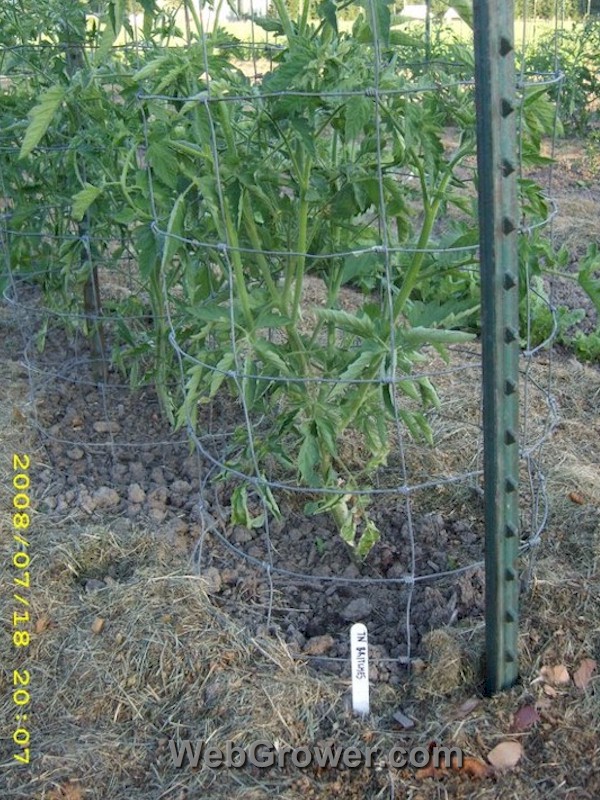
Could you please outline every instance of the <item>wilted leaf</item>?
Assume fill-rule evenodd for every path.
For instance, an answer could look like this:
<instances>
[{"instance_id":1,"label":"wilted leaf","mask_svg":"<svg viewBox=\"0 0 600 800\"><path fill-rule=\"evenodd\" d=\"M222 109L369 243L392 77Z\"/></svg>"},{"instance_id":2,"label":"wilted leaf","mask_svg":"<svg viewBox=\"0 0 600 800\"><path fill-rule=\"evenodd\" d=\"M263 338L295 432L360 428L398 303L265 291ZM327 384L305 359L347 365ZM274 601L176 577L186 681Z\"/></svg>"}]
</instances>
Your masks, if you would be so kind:
<instances>
[{"instance_id":1,"label":"wilted leaf","mask_svg":"<svg viewBox=\"0 0 600 800\"><path fill-rule=\"evenodd\" d=\"M302 651L307 655L316 656L324 655L334 644L334 640L332 636L327 634L311 637L306 643Z\"/></svg>"},{"instance_id":2,"label":"wilted leaf","mask_svg":"<svg viewBox=\"0 0 600 800\"><path fill-rule=\"evenodd\" d=\"M519 762L523 754L523 749L521 744L516 741L505 741L500 743L490 751L487 757L489 762L498 770L511 769Z\"/></svg>"},{"instance_id":3,"label":"wilted leaf","mask_svg":"<svg viewBox=\"0 0 600 800\"><path fill-rule=\"evenodd\" d=\"M96 617L91 626L91 631L95 634L100 634L103 629L105 624L105 620L100 617Z\"/></svg>"},{"instance_id":4,"label":"wilted leaf","mask_svg":"<svg viewBox=\"0 0 600 800\"><path fill-rule=\"evenodd\" d=\"M452 757L450 767L442 766L436 768L433 761L426 767L416 771L415 777L420 780L428 778L432 778L439 779L451 773L457 773L465 778L478 779L483 779L492 775L492 769L482 761L476 758L465 756L460 762L456 757Z\"/></svg>"},{"instance_id":5,"label":"wilted leaf","mask_svg":"<svg viewBox=\"0 0 600 800\"><path fill-rule=\"evenodd\" d=\"M594 659L588 658L583 658L578 668L574 673L573 678L576 687L582 690L586 689L597 667L597 663Z\"/></svg>"},{"instance_id":6,"label":"wilted leaf","mask_svg":"<svg viewBox=\"0 0 600 800\"><path fill-rule=\"evenodd\" d=\"M564 685L570 683L571 678L564 664L550 666L548 665L541 668L540 675L543 681L555 685Z\"/></svg>"},{"instance_id":7,"label":"wilted leaf","mask_svg":"<svg viewBox=\"0 0 600 800\"><path fill-rule=\"evenodd\" d=\"M409 717L400 710L397 710L393 715L393 720L403 728L406 729L410 729L414 728L415 724L414 720Z\"/></svg>"},{"instance_id":8,"label":"wilted leaf","mask_svg":"<svg viewBox=\"0 0 600 800\"><path fill-rule=\"evenodd\" d=\"M52 790L50 792L47 796L48 800L82 800L83 796L81 788L77 782L69 780Z\"/></svg>"},{"instance_id":9,"label":"wilted leaf","mask_svg":"<svg viewBox=\"0 0 600 800\"><path fill-rule=\"evenodd\" d=\"M480 705L480 699L476 697L472 697L463 702L456 712L456 717L460 719L466 718L470 714Z\"/></svg>"},{"instance_id":10,"label":"wilted leaf","mask_svg":"<svg viewBox=\"0 0 600 800\"><path fill-rule=\"evenodd\" d=\"M43 633L50 625L51 621L49 615L44 613L37 619L34 626L34 630L36 634Z\"/></svg>"},{"instance_id":11,"label":"wilted leaf","mask_svg":"<svg viewBox=\"0 0 600 800\"><path fill-rule=\"evenodd\" d=\"M86 181L85 187L74 195L72 199L72 215L75 220L81 221L88 209L93 203L102 193L102 189Z\"/></svg>"},{"instance_id":12,"label":"wilted leaf","mask_svg":"<svg viewBox=\"0 0 600 800\"><path fill-rule=\"evenodd\" d=\"M55 85L46 90L39 98L37 105L33 107L29 113L29 123L23 140L19 157L23 158L30 154L44 136L55 114L65 97L65 89L60 85Z\"/></svg>"},{"instance_id":13,"label":"wilted leaf","mask_svg":"<svg viewBox=\"0 0 600 800\"><path fill-rule=\"evenodd\" d=\"M543 689L544 693L549 697L554 698L556 697L558 693L556 689L552 686L548 684L544 684Z\"/></svg>"},{"instance_id":14,"label":"wilted leaf","mask_svg":"<svg viewBox=\"0 0 600 800\"><path fill-rule=\"evenodd\" d=\"M464 757L462 766L461 768L457 768L459 772L467 777L475 779L479 779L491 776L491 769L482 761L472 757Z\"/></svg>"},{"instance_id":15,"label":"wilted leaf","mask_svg":"<svg viewBox=\"0 0 600 800\"><path fill-rule=\"evenodd\" d=\"M536 708L530 704L523 706L515 713L511 727L511 731L516 733L526 731L541 720Z\"/></svg>"},{"instance_id":16,"label":"wilted leaf","mask_svg":"<svg viewBox=\"0 0 600 800\"><path fill-rule=\"evenodd\" d=\"M27 418L25 414L17 406L13 406L12 421L18 424L24 424L27 422Z\"/></svg>"}]
</instances>

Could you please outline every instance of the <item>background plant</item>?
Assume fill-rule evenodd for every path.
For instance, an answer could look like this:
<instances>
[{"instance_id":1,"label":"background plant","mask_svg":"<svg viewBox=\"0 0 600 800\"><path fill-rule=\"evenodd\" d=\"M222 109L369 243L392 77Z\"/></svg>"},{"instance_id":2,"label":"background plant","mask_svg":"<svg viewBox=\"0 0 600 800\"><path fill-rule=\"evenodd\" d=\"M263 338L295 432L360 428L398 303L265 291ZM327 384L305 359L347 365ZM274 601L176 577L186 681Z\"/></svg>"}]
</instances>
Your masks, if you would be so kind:
<instances>
[{"instance_id":1,"label":"background plant","mask_svg":"<svg viewBox=\"0 0 600 800\"><path fill-rule=\"evenodd\" d=\"M547 33L531 44L526 53L526 61L528 70L551 74L559 70L562 74L562 82L550 90L552 99L559 102L559 113L566 133L584 135L597 114L595 107L600 97L600 21L597 17L589 17L569 30L558 30Z\"/></svg>"}]
</instances>

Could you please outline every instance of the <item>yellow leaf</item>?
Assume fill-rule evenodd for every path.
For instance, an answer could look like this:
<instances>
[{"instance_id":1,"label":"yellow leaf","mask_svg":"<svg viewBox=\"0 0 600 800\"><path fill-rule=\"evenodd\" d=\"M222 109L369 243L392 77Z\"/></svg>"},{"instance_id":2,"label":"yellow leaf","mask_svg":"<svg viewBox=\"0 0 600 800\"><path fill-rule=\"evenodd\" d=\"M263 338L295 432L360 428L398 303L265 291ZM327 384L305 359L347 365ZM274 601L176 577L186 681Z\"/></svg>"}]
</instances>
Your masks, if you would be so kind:
<instances>
[{"instance_id":1,"label":"yellow leaf","mask_svg":"<svg viewBox=\"0 0 600 800\"><path fill-rule=\"evenodd\" d=\"M36 634L43 633L50 625L51 620L48 614L44 613L37 619L34 626L34 630Z\"/></svg>"},{"instance_id":2,"label":"yellow leaf","mask_svg":"<svg viewBox=\"0 0 600 800\"><path fill-rule=\"evenodd\" d=\"M588 658L583 658L578 668L574 673L573 678L576 687L582 690L586 689L597 667L597 663L594 659Z\"/></svg>"},{"instance_id":3,"label":"yellow leaf","mask_svg":"<svg viewBox=\"0 0 600 800\"><path fill-rule=\"evenodd\" d=\"M564 665L560 664L561 665L545 666L540 670L540 677L546 682L555 685L564 685L570 683L571 678L567 669Z\"/></svg>"},{"instance_id":4,"label":"yellow leaf","mask_svg":"<svg viewBox=\"0 0 600 800\"><path fill-rule=\"evenodd\" d=\"M96 617L91 626L91 631L95 634L100 634L104 627L105 621L102 617Z\"/></svg>"},{"instance_id":5,"label":"yellow leaf","mask_svg":"<svg viewBox=\"0 0 600 800\"><path fill-rule=\"evenodd\" d=\"M523 749L521 744L516 741L508 740L500 743L490 751L487 757L489 762L498 770L511 769L519 762L523 754Z\"/></svg>"}]
</instances>

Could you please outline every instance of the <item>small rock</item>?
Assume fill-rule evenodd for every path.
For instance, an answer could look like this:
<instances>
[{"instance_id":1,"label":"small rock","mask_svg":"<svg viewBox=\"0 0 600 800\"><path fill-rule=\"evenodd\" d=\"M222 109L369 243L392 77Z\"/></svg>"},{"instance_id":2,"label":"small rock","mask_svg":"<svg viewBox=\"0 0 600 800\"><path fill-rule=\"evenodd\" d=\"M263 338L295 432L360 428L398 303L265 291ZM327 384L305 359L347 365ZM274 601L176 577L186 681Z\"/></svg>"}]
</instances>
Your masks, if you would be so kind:
<instances>
[{"instance_id":1,"label":"small rock","mask_svg":"<svg viewBox=\"0 0 600 800\"><path fill-rule=\"evenodd\" d=\"M127 508L126 514L129 518L133 518L138 517L141 512L143 507L139 504L130 504Z\"/></svg>"},{"instance_id":2,"label":"small rock","mask_svg":"<svg viewBox=\"0 0 600 800\"><path fill-rule=\"evenodd\" d=\"M154 448L149 448L141 451L140 456L140 460L144 466L150 467L155 460L158 455L154 452Z\"/></svg>"},{"instance_id":3,"label":"small rock","mask_svg":"<svg viewBox=\"0 0 600 800\"><path fill-rule=\"evenodd\" d=\"M191 491L192 487L187 481L183 480L177 480L172 483L171 488L172 494L181 495L188 495Z\"/></svg>"},{"instance_id":4,"label":"small rock","mask_svg":"<svg viewBox=\"0 0 600 800\"><path fill-rule=\"evenodd\" d=\"M96 433L104 434L111 433L111 434L118 433L121 429L119 423L112 421L98 421L93 424L93 428Z\"/></svg>"},{"instance_id":5,"label":"small rock","mask_svg":"<svg viewBox=\"0 0 600 800\"><path fill-rule=\"evenodd\" d=\"M141 462L137 461L131 463L129 467L129 474L133 481L142 484L146 479L146 470L144 466Z\"/></svg>"},{"instance_id":6,"label":"small rock","mask_svg":"<svg viewBox=\"0 0 600 800\"><path fill-rule=\"evenodd\" d=\"M182 519L178 517L174 517L168 524L167 530L169 534L175 537L178 536L184 536L188 533L189 525Z\"/></svg>"},{"instance_id":7,"label":"small rock","mask_svg":"<svg viewBox=\"0 0 600 800\"><path fill-rule=\"evenodd\" d=\"M149 515L152 520L157 523L162 523L167 515L166 509L157 507L150 508Z\"/></svg>"},{"instance_id":8,"label":"small rock","mask_svg":"<svg viewBox=\"0 0 600 800\"><path fill-rule=\"evenodd\" d=\"M340 616L347 621L355 621L363 619L369 616L372 610L372 604L365 597L353 599L340 613Z\"/></svg>"},{"instance_id":9,"label":"small rock","mask_svg":"<svg viewBox=\"0 0 600 800\"><path fill-rule=\"evenodd\" d=\"M161 485L159 486L164 486L166 483L163 471L161 467L154 467L151 471L150 476L151 480L156 484Z\"/></svg>"},{"instance_id":10,"label":"small rock","mask_svg":"<svg viewBox=\"0 0 600 800\"><path fill-rule=\"evenodd\" d=\"M89 593L95 592L107 587L105 581L97 579L88 579L85 583L85 590Z\"/></svg>"},{"instance_id":11,"label":"small rock","mask_svg":"<svg viewBox=\"0 0 600 800\"><path fill-rule=\"evenodd\" d=\"M59 495L57 498L56 512L61 513L59 514L65 513L68 509L68 504L63 495Z\"/></svg>"},{"instance_id":12,"label":"small rock","mask_svg":"<svg viewBox=\"0 0 600 800\"><path fill-rule=\"evenodd\" d=\"M231 586L235 584L239 577L239 570L232 568L226 568L221 571L221 579L223 584Z\"/></svg>"},{"instance_id":13,"label":"small rock","mask_svg":"<svg viewBox=\"0 0 600 800\"><path fill-rule=\"evenodd\" d=\"M84 456L84 450L80 447L77 446L67 450L66 454L68 458L74 461L81 460Z\"/></svg>"},{"instance_id":14,"label":"small rock","mask_svg":"<svg viewBox=\"0 0 600 800\"><path fill-rule=\"evenodd\" d=\"M415 721L409 717L400 710L397 710L393 715L393 720L404 729L408 730L415 727Z\"/></svg>"},{"instance_id":15,"label":"small rock","mask_svg":"<svg viewBox=\"0 0 600 800\"><path fill-rule=\"evenodd\" d=\"M93 493L93 500L95 503L96 508L113 508L119 504L120 500L118 492L110 487L102 486Z\"/></svg>"},{"instance_id":16,"label":"small rock","mask_svg":"<svg viewBox=\"0 0 600 800\"><path fill-rule=\"evenodd\" d=\"M325 635L321 635L312 637L307 641L302 651L307 655L316 656L324 655L334 644L334 640L332 636L326 633Z\"/></svg>"},{"instance_id":17,"label":"small rock","mask_svg":"<svg viewBox=\"0 0 600 800\"><path fill-rule=\"evenodd\" d=\"M115 483L120 483L128 471L127 465L122 463L116 463L111 471L112 479Z\"/></svg>"},{"instance_id":18,"label":"small rock","mask_svg":"<svg viewBox=\"0 0 600 800\"><path fill-rule=\"evenodd\" d=\"M191 455L186 457L181 466L182 472L190 478L190 479L198 475L199 467L198 459L197 455Z\"/></svg>"},{"instance_id":19,"label":"small rock","mask_svg":"<svg viewBox=\"0 0 600 800\"><path fill-rule=\"evenodd\" d=\"M219 570L215 567L210 567L204 570L203 570L200 576L202 586L207 594L217 594L222 589L222 582Z\"/></svg>"},{"instance_id":20,"label":"small rock","mask_svg":"<svg viewBox=\"0 0 600 800\"><path fill-rule=\"evenodd\" d=\"M142 504L146 497L146 493L142 488L139 483L133 483L129 485L128 492L128 498L131 504Z\"/></svg>"},{"instance_id":21,"label":"small rock","mask_svg":"<svg viewBox=\"0 0 600 800\"><path fill-rule=\"evenodd\" d=\"M95 500L86 493L81 493L79 500L79 507L88 514L92 514L96 508L96 504Z\"/></svg>"},{"instance_id":22,"label":"small rock","mask_svg":"<svg viewBox=\"0 0 600 800\"><path fill-rule=\"evenodd\" d=\"M105 621L103 618L97 617L93 622L91 626L91 631L97 635L101 633L105 625Z\"/></svg>"},{"instance_id":23,"label":"small rock","mask_svg":"<svg viewBox=\"0 0 600 800\"><path fill-rule=\"evenodd\" d=\"M150 509L164 509L167 498L167 489L163 486L159 486L151 491L148 495L147 501Z\"/></svg>"},{"instance_id":24,"label":"small rock","mask_svg":"<svg viewBox=\"0 0 600 800\"><path fill-rule=\"evenodd\" d=\"M358 568L356 564L352 563L345 568L343 572L343 576L347 578L355 578L359 577L360 573ZM337 587L336 588L337 591Z\"/></svg>"},{"instance_id":25,"label":"small rock","mask_svg":"<svg viewBox=\"0 0 600 800\"><path fill-rule=\"evenodd\" d=\"M236 526L233 531L232 541L236 544L243 544L248 542L252 540L252 534L250 530L242 526Z\"/></svg>"}]
</instances>

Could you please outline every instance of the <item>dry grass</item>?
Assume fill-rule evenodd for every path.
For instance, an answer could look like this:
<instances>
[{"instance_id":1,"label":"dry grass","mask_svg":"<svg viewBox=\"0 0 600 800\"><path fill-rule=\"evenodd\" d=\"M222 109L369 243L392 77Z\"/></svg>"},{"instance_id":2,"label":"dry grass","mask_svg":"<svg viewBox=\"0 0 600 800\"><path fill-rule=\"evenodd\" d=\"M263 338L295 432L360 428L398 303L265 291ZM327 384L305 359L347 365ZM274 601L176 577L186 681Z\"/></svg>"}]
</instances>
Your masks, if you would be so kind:
<instances>
[{"instance_id":1,"label":"dry grass","mask_svg":"<svg viewBox=\"0 0 600 800\"><path fill-rule=\"evenodd\" d=\"M167 540L119 521L81 528L73 525L53 526L38 513L31 525L32 585L30 593L33 635L29 649L14 649L7 635L2 639L1 776L2 797L32 800L160 800L251 798L447 798L535 800L548 797L591 800L600 796L599 679L594 678L585 692L569 683L549 699L536 679L543 664L565 664L572 673L584 656L600 659L600 493L598 437L599 375L597 370L568 359L554 364L554 391L563 420L544 448L553 516L539 555L532 592L523 596L521 634L521 684L506 693L484 700L464 720L458 711L465 699L480 692L483 626L471 624L432 634L413 678L400 688L374 684L371 718L362 722L347 711L347 686L343 681L319 678L290 656L284 644L240 617L236 621L215 608L186 560ZM511 735L522 740L526 756L515 769L495 779L477 781L453 774L438 782L417 780L414 771L381 769L335 770L175 769L168 750L168 739L202 739L221 746L228 740L245 745L258 738L294 746L332 740L342 745L380 746L383 753L394 744L425 744L431 740L462 746L469 754L482 759L496 743L510 737L511 716L521 704L539 702L541 722L529 732ZM11 452L29 451L34 462L42 457L27 429L26 377L17 363L4 360L2 366L0 431L2 506L10 507ZM11 696L12 669L31 670L30 728L33 760L28 767L12 763L15 706ZM476 393L477 372L447 373L441 389L457 427L448 438L450 454L460 436L459 412ZM391 717L400 707L417 722L414 732L399 731ZM5 632L13 610L5 581L2 607ZM4 563L9 563L13 544L5 534L1 546ZM107 586L90 592L88 581L101 578ZM0 321L5 335L11 335L10 319Z\"/></svg>"}]
</instances>

